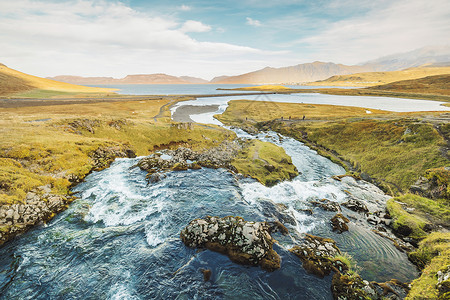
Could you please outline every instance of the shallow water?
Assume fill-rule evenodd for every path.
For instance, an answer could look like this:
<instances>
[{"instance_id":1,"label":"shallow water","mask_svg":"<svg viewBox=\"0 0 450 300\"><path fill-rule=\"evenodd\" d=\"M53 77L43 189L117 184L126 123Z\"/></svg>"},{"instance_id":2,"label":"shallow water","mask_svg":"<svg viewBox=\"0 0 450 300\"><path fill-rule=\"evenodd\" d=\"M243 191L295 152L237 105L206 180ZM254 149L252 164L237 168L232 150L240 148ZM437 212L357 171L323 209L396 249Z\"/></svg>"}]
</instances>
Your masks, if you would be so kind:
<instances>
[{"instance_id":1,"label":"shallow water","mask_svg":"<svg viewBox=\"0 0 450 300\"><path fill-rule=\"evenodd\" d=\"M331 276L320 279L305 272L299 259L286 250L298 242L302 232L334 238L341 249L349 253L357 260L362 276L368 280L384 281L389 279L410 280L417 275L414 266L388 241L372 233L368 227L355 221L350 224L350 231L339 235L332 232L329 220L333 214L315 208L312 216L305 214L301 209L312 208L309 201L324 198L340 202L346 201L349 192L376 208L388 198L373 185L348 178L340 182L329 178L334 174L343 174L344 170L293 139L281 138L276 134L268 133L257 137L284 147L302 174L290 182L284 182L270 188L266 187L251 179L243 179L222 169L206 169L167 173L167 177L155 184L147 184L144 171L133 167L139 159L117 159L110 168L90 174L86 180L75 188L80 198L46 226L33 229L0 248L0 299L241 299L332 299L330 290ZM282 268L269 274L259 268L234 264L225 256L208 250L202 251L185 247L179 238L180 230L192 220L206 215L223 216L238 215L252 221L281 220L290 230L291 236L273 235L279 242L274 248L282 258ZM204 283L201 270L212 269L211 281ZM285 210L278 204L284 204Z\"/></svg>"},{"instance_id":2,"label":"shallow water","mask_svg":"<svg viewBox=\"0 0 450 300\"><path fill-rule=\"evenodd\" d=\"M223 125L218 121L212 117L216 114L222 114L228 106L228 102L232 100L242 100L265 101L274 103L270 109L277 110L277 103L297 103L320 104L357 107L367 108L366 113L371 114L370 109L376 109L397 112L435 111L450 111L450 107L444 106L445 102L411 99L380 97L356 96L343 96L316 94L311 94L267 94L257 95L235 96L213 97L200 98L193 100L180 102L171 107L172 115L177 108L186 105L198 106L213 105L219 105L218 110L214 112L192 115L190 118L196 122L210 124ZM250 102L249 108L253 105Z\"/></svg>"},{"instance_id":3,"label":"shallow water","mask_svg":"<svg viewBox=\"0 0 450 300\"><path fill-rule=\"evenodd\" d=\"M242 91L222 90L217 90L218 88L229 89L239 88L243 87L256 86L251 84L120 84L118 85L87 85L87 86L111 88L118 89L117 93L121 94L140 95L174 95L178 94L189 95L196 95L205 94L203 95L213 94L242 93ZM287 87L304 89L325 88L331 88L326 86L309 86L287 85L283 85ZM352 87L340 87L343 88L354 88Z\"/></svg>"}]
</instances>

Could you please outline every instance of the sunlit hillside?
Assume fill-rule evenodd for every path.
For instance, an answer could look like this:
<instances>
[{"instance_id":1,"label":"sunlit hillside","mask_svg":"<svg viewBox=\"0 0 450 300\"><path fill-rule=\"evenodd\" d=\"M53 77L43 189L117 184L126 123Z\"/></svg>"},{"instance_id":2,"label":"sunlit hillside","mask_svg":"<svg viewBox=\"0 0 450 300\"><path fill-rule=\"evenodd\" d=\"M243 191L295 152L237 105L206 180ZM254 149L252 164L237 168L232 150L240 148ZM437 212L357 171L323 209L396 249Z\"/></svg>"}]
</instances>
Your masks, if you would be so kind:
<instances>
[{"instance_id":1,"label":"sunlit hillside","mask_svg":"<svg viewBox=\"0 0 450 300\"><path fill-rule=\"evenodd\" d=\"M412 68L399 71L379 72L371 72L357 73L349 75L339 75L333 76L325 80L312 82L307 85L334 86L373 86L390 83L396 81L416 79L428 76L447 74L450 74L450 67L425 67Z\"/></svg>"},{"instance_id":2,"label":"sunlit hillside","mask_svg":"<svg viewBox=\"0 0 450 300\"><path fill-rule=\"evenodd\" d=\"M10 68L4 65L0 64L0 96L9 96L13 95L22 96L33 96L33 94L40 95L47 95L52 96L60 94L103 94L112 92L114 89L110 89L82 86L65 83L26 74Z\"/></svg>"}]
</instances>

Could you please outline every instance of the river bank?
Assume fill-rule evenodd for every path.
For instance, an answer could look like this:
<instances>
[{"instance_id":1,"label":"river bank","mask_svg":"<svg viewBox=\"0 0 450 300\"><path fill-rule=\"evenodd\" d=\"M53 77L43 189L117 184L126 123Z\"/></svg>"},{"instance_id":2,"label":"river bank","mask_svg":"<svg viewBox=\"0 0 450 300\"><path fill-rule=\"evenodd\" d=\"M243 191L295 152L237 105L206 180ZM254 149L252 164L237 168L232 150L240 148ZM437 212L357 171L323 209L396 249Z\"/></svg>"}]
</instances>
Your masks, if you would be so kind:
<instances>
[{"instance_id":1,"label":"river bank","mask_svg":"<svg viewBox=\"0 0 450 300\"><path fill-rule=\"evenodd\" d=\"M283 118L272 120L264 104L252 104L252 110L248 110L244 118L240 109L248 104L237 102L231 102L225 113L215 117L226 124L240 127L251 132L273 130L301 141L346 168L349 175L367 180L376 184L390 194L397 197L388 201L387 210L393 218L390 226L400 238L415 245L420 250L413 250L410 254L411 260L417 262L416 256L421 252L419 261L424 261L424 255L429 255L425 263L419 264L419 269L424 271L421 277L414 281L411 291L407 299L418 299L425 298L436 299L443 296L448 292L437 278L444 270L450 259L448 251L432 252L433 247L440 247L445 250L450 248L448 196L442 193L432 195L432 190L446 191L448 184L448 143L447 128L449 124L444 115L434 114L419 114L380 116L367 116L356 119L341 119L335 115L339 120L314 121ZM291 107L290 114L301 114L305 111L300 104L284 104ZM433 198L431 199L405 194L409 191ZM425 284L433 286L424 289ZM314 118L309 112L309 119Z\"/></svg>"}]
</instances>

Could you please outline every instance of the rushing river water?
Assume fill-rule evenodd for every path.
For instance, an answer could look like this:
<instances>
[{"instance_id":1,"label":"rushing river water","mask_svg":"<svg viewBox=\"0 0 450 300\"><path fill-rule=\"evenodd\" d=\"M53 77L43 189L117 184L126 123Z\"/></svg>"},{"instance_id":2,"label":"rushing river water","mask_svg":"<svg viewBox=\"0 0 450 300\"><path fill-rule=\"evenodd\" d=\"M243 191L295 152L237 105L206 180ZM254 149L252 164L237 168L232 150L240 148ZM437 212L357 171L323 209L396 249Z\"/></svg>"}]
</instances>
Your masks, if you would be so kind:
<instances>
[{"instance_id":1,"label":"rushing river water","mask_svg":"<svg viewBox=\"0 0 450 300\"><path fill-rule=\"evenodd\" d=\"M289 182L284 182L272 187L265 187L253 180L234 175L223 169L207 169L170 172L158 183L148 184L144 172L134 166L139 159L117 159L110 168L91 174L74 189L80 198L45 226L37 227L0 248L0 299L9 299L332 299L330 288L331 275L321 279L306 273L299 259L288 251L305 232L335 239L341 250L347 252L356 259L362 275L367 280L385 281L390 279L411 280L417 275L414 266L389 241L374 234L364 221L352 220L349 231L342 234L332 233L329 219L335 214L315 208L312 216L302 210L312 208L309 201L325 198L339 202L347 201L350 192L354 197L365 200L372 209L383 204L388 198L372 184L348 178L338 182L329 176L345 173L343 169L293 139L280 137L274 133L265 133L253 138L270 141L283 147L302 174ZM208 215L218 216L237 215L251 221L280 220L290 229L290 236L274 235L278 242L274 247L282 259L281 269L269 274L258 267L243 266L233 263L225 256L208 250L200 251L186 247L179 238L180 230L192 220ZM212 279L205 283L200 269L211 269ZM241 136L247 135L238 131Z\"/></svg>"}]
</instances>

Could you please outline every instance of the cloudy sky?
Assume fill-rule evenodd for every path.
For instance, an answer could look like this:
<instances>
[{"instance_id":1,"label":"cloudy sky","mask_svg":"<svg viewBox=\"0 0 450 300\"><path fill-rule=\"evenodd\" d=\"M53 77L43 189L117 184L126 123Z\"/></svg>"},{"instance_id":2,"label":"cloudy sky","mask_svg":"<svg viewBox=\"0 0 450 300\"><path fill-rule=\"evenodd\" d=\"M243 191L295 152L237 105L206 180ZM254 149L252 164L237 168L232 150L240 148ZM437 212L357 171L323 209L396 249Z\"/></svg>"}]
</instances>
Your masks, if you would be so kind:
<instances>
[{"instance_id":1,"label":"cloudy sky","mask_svg":"<svg viewBox=\"0 0 450 300\"><path fill-rule=\"evenodd\" d=\"M272 1L250 0L230 0L226 1L204 0L189 1L137 0L0 0L0 62L12 68L38 76L52 76L66 74L85 76L105 76L122 77L129 74L165 73L178 76L187 75L210 79L215 76L240 74L268 66L279 67L320 60L348 64L356 64L390 54L409 51L425 46L449 44L450 20L450 6L447 0L282 0Z\"/></svg>"}]
</instances>

